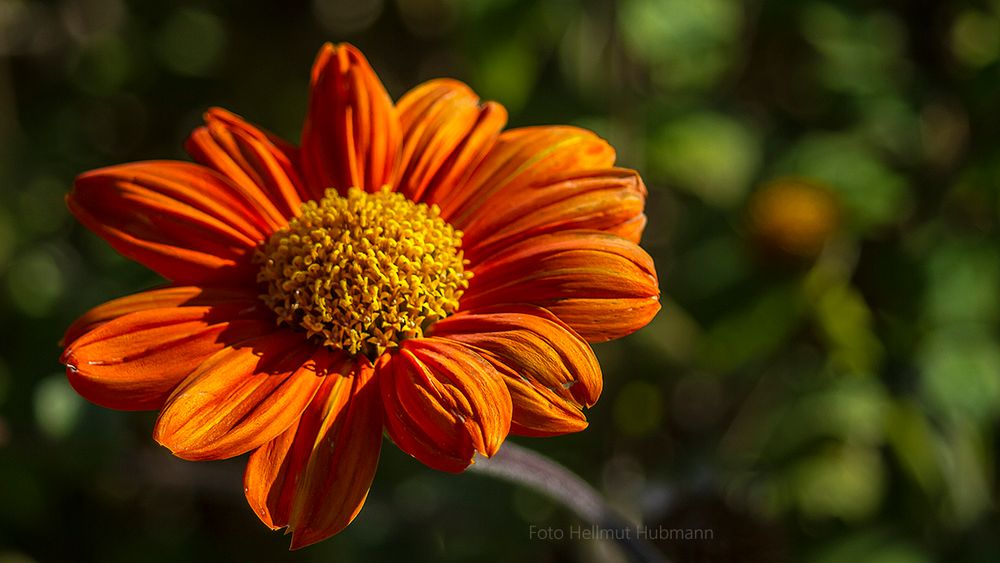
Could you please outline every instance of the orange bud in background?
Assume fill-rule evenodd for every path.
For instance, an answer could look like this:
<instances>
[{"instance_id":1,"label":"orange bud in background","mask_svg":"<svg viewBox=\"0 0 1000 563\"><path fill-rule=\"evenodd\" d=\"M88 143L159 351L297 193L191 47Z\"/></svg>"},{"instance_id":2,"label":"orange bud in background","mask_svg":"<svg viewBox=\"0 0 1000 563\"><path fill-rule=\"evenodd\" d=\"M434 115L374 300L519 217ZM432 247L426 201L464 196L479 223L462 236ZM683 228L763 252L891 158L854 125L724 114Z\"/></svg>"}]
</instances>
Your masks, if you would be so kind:
<instances>
[{"instance_id":1,"label":"orange bud in background","mask_svg":"<svg viewBox=\"0 0 1000 563\"><path fill-rule=\"evenodd\" d=\"M832 192L821 184L810 179L794 178L780 178L764 185L751 196L747 209L749 233L765 254L780 257L798 259L810 259L816 257L839 227L841 215L839 204Z\"/></svg>"}]
</instances>

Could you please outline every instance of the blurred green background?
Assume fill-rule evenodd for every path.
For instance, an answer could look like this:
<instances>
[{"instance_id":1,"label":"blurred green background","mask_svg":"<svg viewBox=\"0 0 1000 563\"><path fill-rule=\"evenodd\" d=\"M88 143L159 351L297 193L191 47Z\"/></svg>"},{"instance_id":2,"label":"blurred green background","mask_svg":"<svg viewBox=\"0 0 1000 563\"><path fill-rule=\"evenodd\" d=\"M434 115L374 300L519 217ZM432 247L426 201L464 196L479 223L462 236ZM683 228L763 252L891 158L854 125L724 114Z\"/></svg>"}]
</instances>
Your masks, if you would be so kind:
<instances>
[{"instance_id":1,"label":"blurred green background","mask_svg":"<svg viewBox=\"0 0 1000 563\"><path fill-rule=\"evenodd\" d=\"M619 511L650 526L712 529L712 541L663 541L657 545L675 561L852 562L1000 561L996 458L1000 409L1000 235L1000 1L724 0L477 0L315 0L311 2L82 0L0 2L0 562L260 560L329 561L616 561L620 555L602 542L530 539L529 525L565 528L578 522L569 512L536 494L480 476L436 474L387 444L368 504L354 524L333 540L290 554L286 539L260 525L242 497L242 460L196 464L174 459L149 438L154 415L105 411L78 398L62 376L57 342L66 325L90 306L158 283L153 275L119 257L71 219L62 201L76 173L100 166L148 158L184 158L181 142L211 104L226 107L291 139L297 139L306 104L309 67L322 41L347 39L362 48L394 97L428 77L455 76L510 109L512 125L572 123L593 129L617 146L620 164L641 170L650 190L645 246L657 260L665 307L649 327L625 340L596 346L606 375L606 389L583 434L544 440L517 440L569 466L605 494Z\"/></svg>"}]
</instances>

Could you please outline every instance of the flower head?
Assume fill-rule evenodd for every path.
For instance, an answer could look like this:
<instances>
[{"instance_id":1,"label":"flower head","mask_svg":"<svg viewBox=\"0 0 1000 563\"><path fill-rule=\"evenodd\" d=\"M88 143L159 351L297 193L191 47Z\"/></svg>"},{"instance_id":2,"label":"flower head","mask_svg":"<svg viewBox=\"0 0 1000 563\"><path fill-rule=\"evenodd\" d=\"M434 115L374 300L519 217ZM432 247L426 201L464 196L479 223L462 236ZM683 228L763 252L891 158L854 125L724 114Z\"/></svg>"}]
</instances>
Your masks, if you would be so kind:
<instances>
[{"instance_id":1,"label":"flower head","mask_svg":"<svg viewBox=\"0 0 1000 563\"><path fill-rule=\"evenodd\" d=\"M248 502L267 526L291 529L293 549L336 534L359 513L373 478L384 431L398 447L432 468L455 472L465 469L477 454L492 456L508 435L551 436L585 429L584 409L596 403L602 388L600 369L588 343L622 337L645 325L659 309L657 281L651 258L636 245L644 225L645 188L635 171L614 167L614 149L592 133L572 127L534 127L503 131L507 115L501 105L481 102L468 87L454 80L431 80L406 94L394 105L361 53L350 45L325 45L314 64L308 114L298 148L221 109L211 109L185 145L196 162L154 161L114 166L80 175L66 201L77 218L121 253L169 279L167 286L117 299L89 311L67 330L63 357L70 382L79 393L101 406L127 410L160 410L153 437L179 457L193 460L224 459L250 452L244 483Z\"/></svg>"}]
</instances>

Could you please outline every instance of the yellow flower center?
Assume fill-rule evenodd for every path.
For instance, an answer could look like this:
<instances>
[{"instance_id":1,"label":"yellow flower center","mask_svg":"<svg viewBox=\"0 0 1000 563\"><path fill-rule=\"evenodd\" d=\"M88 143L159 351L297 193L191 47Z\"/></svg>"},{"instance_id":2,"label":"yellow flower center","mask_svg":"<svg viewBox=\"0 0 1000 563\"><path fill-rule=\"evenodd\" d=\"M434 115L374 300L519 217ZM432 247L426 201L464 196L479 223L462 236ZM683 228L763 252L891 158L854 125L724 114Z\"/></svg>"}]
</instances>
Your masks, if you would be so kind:
<instances>
[{"instance_id":1,"label":"yellow flower center","mask_svg":"<svg viewBox=\"0 0 1000 563\"><path fill-rule=\"evenodd\" d=\"M420 337L427 324L453 313L472 273L465 272L460 233L440 217L438 207L415 203L386 188L371 194L352 187L344 198L331 188L321 200L305 202L300 216L291 220L286 227L274 233L255 255L255 262L261 265L257 280L268 288L261 297L278 316L279 322L301 327L325 345L374 357L406 338Z\"/></svg>"}]
</instances>

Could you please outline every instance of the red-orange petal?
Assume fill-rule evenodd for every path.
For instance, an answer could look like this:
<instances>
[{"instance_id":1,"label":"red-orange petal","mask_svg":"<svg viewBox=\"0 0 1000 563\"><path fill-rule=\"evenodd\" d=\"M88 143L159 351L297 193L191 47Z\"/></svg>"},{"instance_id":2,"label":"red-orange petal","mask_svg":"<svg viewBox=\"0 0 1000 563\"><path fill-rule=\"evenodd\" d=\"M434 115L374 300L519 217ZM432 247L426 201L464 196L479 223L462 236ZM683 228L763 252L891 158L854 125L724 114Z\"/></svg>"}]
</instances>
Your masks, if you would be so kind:
<instances>
[{"instance_id":1,"label":"red-orange petal","mask_svg":"<svg viewBox=\"0 0 1000 563\"><path fill-rule=\"evenodd\" d=\"M318 417L314 403L325 401L326 393L323 385L302 415L299 421L270 442L260 447L249 456L244 475L244 490L247 501L263 523L273 530L287 526L295 493L295 487L301 471L311 454L313 438L303 438L295 442L300 428L305 428L307 421ZM303 436L309 435L304 431Z\"/></svg>"},{"instance_id":2,"label":"red-orange petal","mask_svg":"<svg viewBox=\"0 0 1000 563\"><path fill-rule=\"evenodd\" d=\"M154 432L154 439L179 457L192 460L226 459L252 450L270 441L296 422L315 394L325 375L317 366L327 366L332 352L309 342L298 332L279 330L274 333L240 343L221 350L205 361L174 390L160 414Z\"/></svg>"},{"instance_id":3,"label":"red-orange petal","mask_svg":"<svg viewBox=\"0 0 1000 563\"><path fill-rule=\"evenodd\" d=\"M321 50L313 66L308 115L305 122L302 136L301 163L306 182L313 198L321 198L325 190L332 187L344 192L350 187L356 187L372 192L391 182L395 176L400 132L399 122L389 95L361 52L349 44L332 45L328 43Z\"/></svg>"},{"instance_id":4,"label":"red-orange petal","mask_svg":"<svg viewBox=\"0 0 1000 563\"><path fill-rule=\"evenodd\" d=\"M153 161L114 166L85 173L76 179L73 192L67 197L68 206L81 223L109 242L119 253L148 267L174 282L196 284L210 282L253 283L252 252L268 231L267 222L229 181L210 169L196 164L170 161Z\"/></svg>"},{"instance_id":5,"label":"red-orange petal","mask_svg":"<svg viewBox=\"0 0 1000 563\"><path fill-rule=\"evenodd\" d=\"M242 302L248 306L256 306L256 293L237 289L211 288L203 288L195 286L172 286L142 292L112 300L89 310L72 323L65 333L60 346L70 345L79 337L105 323L130 313L153 309L163 309L184 306L208 306L231 302Z\"/></svg>"},{"instance_id":6,"label":"red-orange petal","mask_svg":"<svg viewBox=\"0 0 1000 563\"><path fill-rule=\"evenodd\" d=\"M486 359L502 374L513 401L512 433L533 436L548 436L580 431L588 425L580 408L592 406L599 397L602 387L602 378L599 364L589 344L564 323L547 310L532 306L521 305L463 312L437 322L432 327L433 335L467 344Z\"/></svg>"},{"instance_id":7,"label":"red-orange petal","mask_svg":"<svg viewBox=\"0 0 1000 563\"><path fill-rule=\"evenodd\" d=\"M324 539L338 532L350 523L362 507L373 479L380 451L382 431L382 411L371 365L363 357L351 365L343 366L331 363L321 386L297 424L251 454L244 477L244 484L248 502L264 523L273 529L288 526L293 535L291 548L296 549Z\"/></svg>"},{"instance_id":8,"label":"red-orange petal","mask_svg":"<svg viewBox=\"0 0 1000 563\"><path fill-rule=\"evenodd\" d=\"M482 212L472 217L464 228L463 244L466 257L474 263L519 239L562 230L581 229L598 230L612 233L637 243L645 222L643 211L647 193L641 178L634 170L613 168L593 171L572 171L557 174L548 182L522 189L510 194L500 193L489 198L480 208Z\"/></svg>"},{"instance_id":9,"label":"red-orange petal","mask_svg":"<svg viewBox=\"0 0 1000 563\"><path fill-rule=\"evenodd\" d=\"M243 196L257 208L272 230L276 230L284 226L289 218L299 215L304 193L304 187L294 166L289 146L276 142L274 136L258 128L232 113L220 108L210 108L204 117L207 124L194 130L185 144L186 151L197 161L227 177Z\"/></svg>"},{"instance_id":10,"label":"red-orange petal","mask_svg":"<svg viewBox=\"0 0 1000 563\"><path fill-rule=\"evenodd\" d=\"M435 201L441 208L443 216L458 228L464 229L477 214L486 212L483 206L494 197L512 197L526 189L551 183L552 179L568 172L605 169L614 165L615 150L605 141L590 131L570 126L543 126L512 129L502 133L485 158L466 181Z\"/></svg>"},{"instance_id":11,"label":"red-orange petal","mask_svg":"<svg viewBox=\"0 0 1000 563\"><path fill-rule=\"evenodd\" d=\"M398 352L381 358L377 368L388 434L401 449L432 468L452 472L461 472L472 462L475 451L490 457L496 452L509 432L512 413L511 397L500 375L490 362L468 347L458 342L432 337L405 341Z\"/></svg>"},{"instance_id":12,"label":"red-orange petal","mask_svg":"<svg viewBox=\"0 0 1000 563\"><path fill-rule=\"evenodd\" d=\"M592 231L563 231L525 239L488 258L473 268L474 275L460 305L463 310L513 303L533 304L548 309L590 342L604 341L624 336L646 325L659 309L659 289L653 262L649 255L634 243L611 234Z\"/></svg>"},{"instance_id":13,"label":"red-orange petal","mask_svg":"<svg viewBox=\"0 0 1000 563\"><path fill-rule=\"evenodd\" d=\"M291 512L289 527L293 534L291 548L296 549L318 542L340 531L354 519L362 508L376 470L381 446L383 422L382 408L372 366L366 359L362 358L357 361L349 397L344 404L339 397L328 402L328 413L315 441L315 454L311 456L303 474L298 481L297 490Z\"/></svg>"},{"instance_id":14,"label":"red-orange petal","mask_svg":"<svg viewBox=\"0 0 1000 563\"><path fill-rule=\"evenodd\" d=\"M403 135L398 184L397 189L413 201L436 202L449 190L460 184L486 156L506 123L507 111L495 102L480 103L479 97L465 84L451 79L437 79L422 84L405 94L398 102L397 109Z\"/></svg>"},{"instance_id":15,"label":"red-orange petal","mask_svg":"<svg viewBox=\"0 0 1000 563\"><path fill-rule=\"evenodd\" d=\"M120 410L155 410L161 407L172 390L203 361L230 344L273 331L273 321L263 315L255 302L232 301L207 306L199 305L142 310L124 315L104 323L72 341L62 356L70 383L82 396L99 405Z\"/></svg>"}]
</instances>

